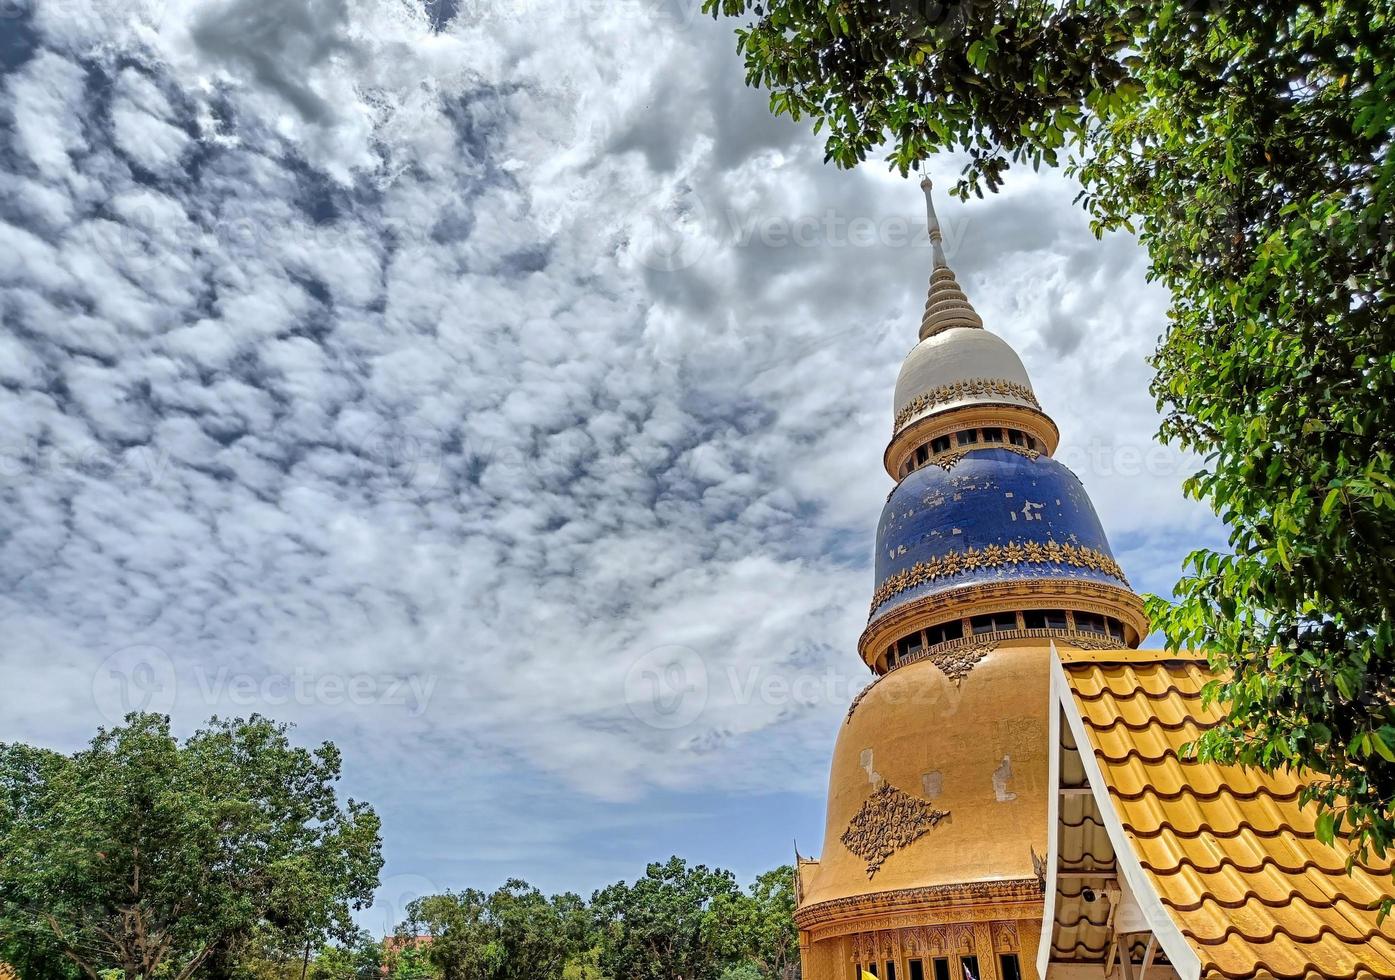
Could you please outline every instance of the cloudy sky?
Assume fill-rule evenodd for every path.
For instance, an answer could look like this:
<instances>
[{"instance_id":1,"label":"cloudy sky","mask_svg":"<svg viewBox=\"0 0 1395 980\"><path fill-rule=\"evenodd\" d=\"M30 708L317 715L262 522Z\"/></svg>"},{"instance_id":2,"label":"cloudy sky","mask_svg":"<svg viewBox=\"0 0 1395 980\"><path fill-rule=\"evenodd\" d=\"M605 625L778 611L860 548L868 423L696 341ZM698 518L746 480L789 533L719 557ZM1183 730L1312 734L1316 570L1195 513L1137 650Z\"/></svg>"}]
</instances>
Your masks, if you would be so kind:
<instances>
[{"instance_id":1,"label":"cloudy sky","mask_svg":"<svg viewBox=\"0 0 1395 980\"><path fill-rule=\"evenodd\" d=\"M434 7L392 0L0 0L0 671L0 736L71 749L131 707L168 711L185 733L210 715L264 711L346 751L345 791L374 802L385 821L385 885L365 924L384 929L416 892L525 877L545 888L589 891L673 852L749 875L819 846L828 750L848 701L867 679L854 650L871 591L871 534L890 483L880 468L897 365L913 342L930 262L918 189L874 164L851 175L828 168L806 127L768 117L765 95L745 88L730 28L698 16L694 0L480 0ZM1215 533L1211 517L1180 497L1189 462L1157 447L1145 359L1163 325L1167 296L1145 283L1143 254L1127 237L1095 241L1062 179L1016 172L1001 196L941 207L952 265L987 324L1018 348L1135 586L1168 591L1183 553Z\"/></svg>"}]
</instances>

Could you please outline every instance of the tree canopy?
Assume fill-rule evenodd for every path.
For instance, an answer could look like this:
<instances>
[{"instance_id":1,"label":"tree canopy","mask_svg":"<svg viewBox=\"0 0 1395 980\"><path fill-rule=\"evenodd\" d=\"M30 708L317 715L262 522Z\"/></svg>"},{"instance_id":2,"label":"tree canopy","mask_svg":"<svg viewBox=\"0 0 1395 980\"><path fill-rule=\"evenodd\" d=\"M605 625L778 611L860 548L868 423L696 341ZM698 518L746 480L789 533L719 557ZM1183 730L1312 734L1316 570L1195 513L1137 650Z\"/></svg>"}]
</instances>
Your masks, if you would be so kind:
<instances>
[{"instance_id":1,"label":"tree canopy","mask_svg":"<svg viewBox=\"0 0 1395 980\"><path fill-rule=\"evenodd\" d=\"M379 824L371 808L351 800L341 807L334 788L340 769L340 753L328 742L311 751L290 745L287 727L262 718L214 720L183 742L172 736L167 716L132 713L121 726L99 730L87 748L70 756L22 745L0 744L0 936L5 956L21 968L25 979L79 972L93 980L114 969L126 977L184 980L256 943L300 949L355 934L350 911L368 904L381 866Z\"/></svg>"},{"instance_id":2,"label":"tree canopy","mask_svg":"<svg viewBox=\"0 0 1395 980\"><path fill-rule=\"evenodd\" d=\"M1153 358L1162 437L1203 456L1204 468L1185 483L1186 493L1211 505L1228 529L1228 550L1191 552L1173 598L1150 597L1149 614L1172 648L1204 647L1223 676L1207 693L1228 706L1227 721L1200 737L1202 758L1267 767L1301 766L1318 775L1306 795L1320 805L1319 834L1343 833L1381 854L1395 838L1395 626L1395 350L1391 282L1395 252L1390 147L1395 131L1395 39L1389 3L1370 0L1225 5L1187 0L969 0L959 1L703 0L706 11L743 20L736 34L750 84L769 88L772 112L810 119L826 136L827 159L851 168L885 147L888 163L903 173L941 149L968 152L957 193L996 191L1014 164L1062 166L1081 183L1080 199L1097 233L1120 228L1135 232L1150 256L1150 274L1171 289L1170 325Z\"/></svg>"}]
</instances>

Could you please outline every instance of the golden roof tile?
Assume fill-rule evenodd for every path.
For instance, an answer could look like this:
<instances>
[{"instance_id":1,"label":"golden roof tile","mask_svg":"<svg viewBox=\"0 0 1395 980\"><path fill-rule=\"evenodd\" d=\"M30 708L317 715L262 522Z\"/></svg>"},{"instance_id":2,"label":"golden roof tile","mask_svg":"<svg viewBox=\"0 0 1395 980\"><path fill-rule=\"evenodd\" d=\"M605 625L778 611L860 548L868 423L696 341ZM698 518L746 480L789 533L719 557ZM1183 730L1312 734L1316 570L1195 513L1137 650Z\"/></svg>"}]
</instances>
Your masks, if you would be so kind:
<instances>
[{"instance_id":1,"label":"golden roof tile","mask_svg":"<svg viewBox=\"0 0 1395 980\"><path fill-rule=\"evenodd\" d=\"M1331 977L1336 978L1395 977L1395 916L1377 924L1375 905L1395 893L1390 860L1357 861L1350 876L1345 871L1351 852L1344 843L1327 846L1315 837L1315 808L1299 806L1302 777L1295 773L1266 774L1257 770L1189 761L1185 747L1224 715L1218 706L1203 707L1202 690L1214 676L1202 658L1150 651L1058 652L1070 697L1064 699L1078 714L1113 808L1104 819L1117 821L1162 905L1201 962L1201 977Z\"/></svg>"}]
</instances>

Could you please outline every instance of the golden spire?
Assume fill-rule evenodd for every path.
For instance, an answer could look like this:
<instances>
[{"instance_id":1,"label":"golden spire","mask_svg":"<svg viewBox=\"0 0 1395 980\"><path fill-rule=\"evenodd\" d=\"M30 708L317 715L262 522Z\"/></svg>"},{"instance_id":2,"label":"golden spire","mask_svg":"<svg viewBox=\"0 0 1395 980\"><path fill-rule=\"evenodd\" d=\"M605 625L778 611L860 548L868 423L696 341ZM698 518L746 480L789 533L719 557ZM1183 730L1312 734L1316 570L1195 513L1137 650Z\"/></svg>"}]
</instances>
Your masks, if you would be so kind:
<instances>
[{"instance_id":1,"label":"golden spire","mask_svg":"<svg viewBox=\"0 0 1395 980\"><path fill-rule=\"evenodd\" d=\"M927 210L927 225L933 251L933 267L925 309L922 318L918 337L922 340L948 329L956 327L982 328L983 323L959 285L945 258L942 232L934 209L931 191L932 183L928 175L921 179L921 187L925 195Z\"/></svg>"}]
</instances>

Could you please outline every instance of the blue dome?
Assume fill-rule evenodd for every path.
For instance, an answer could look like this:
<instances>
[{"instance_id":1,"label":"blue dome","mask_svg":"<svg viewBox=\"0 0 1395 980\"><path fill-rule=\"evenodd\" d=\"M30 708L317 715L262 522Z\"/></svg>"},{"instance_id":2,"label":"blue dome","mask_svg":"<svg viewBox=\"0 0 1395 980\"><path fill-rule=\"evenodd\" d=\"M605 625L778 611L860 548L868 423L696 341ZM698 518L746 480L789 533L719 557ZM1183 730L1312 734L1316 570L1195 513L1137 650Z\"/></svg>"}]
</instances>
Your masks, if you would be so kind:
<instances>
[{"instance_id":1,"label":"blue dome","mask_svg":"<svg viewBox=\"0 0 1395 980\"><path fill-rule=\"evenodd\" d=\"M1067 467L1044 455L1033 459L1004 448L970 451L947 471L939 465L927 465L904 478L887 501L877 532L876 583L872 608L874 618L917 598L977 583L1052 579L1086 581L1127 588L1127 583L1111 552L1104 531L1081 482Z\"/></svg>"}]
</instances>

